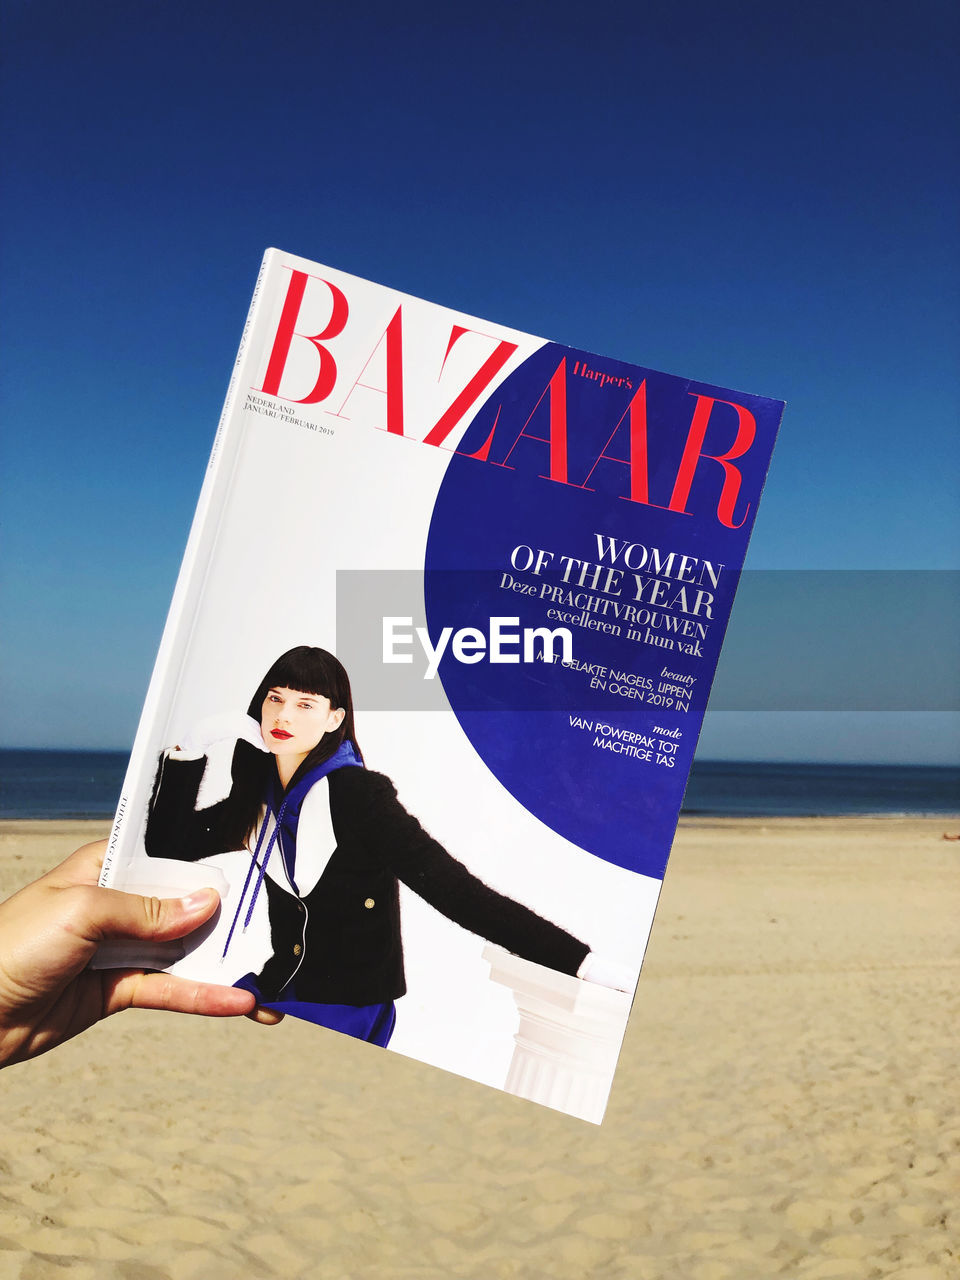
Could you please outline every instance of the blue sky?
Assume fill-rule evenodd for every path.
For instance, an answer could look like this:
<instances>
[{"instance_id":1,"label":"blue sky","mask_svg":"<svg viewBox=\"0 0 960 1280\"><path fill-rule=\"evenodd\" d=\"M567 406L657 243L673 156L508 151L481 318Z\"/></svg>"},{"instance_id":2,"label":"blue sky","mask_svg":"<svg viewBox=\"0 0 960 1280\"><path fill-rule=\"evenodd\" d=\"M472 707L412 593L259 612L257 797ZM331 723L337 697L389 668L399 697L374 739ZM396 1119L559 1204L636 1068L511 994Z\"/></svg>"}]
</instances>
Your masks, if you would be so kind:
<instances>
[{"instance_id":1,"label":"blue sky","mask_svg":"<svg viewBox=\"0 0 960 1280\"><path fill-rule=\"evenodd\" d=\"M960 435L957 430L957 10L949 3L823 3L495 4L467 17L447 5L275 3L8 3L0 86L5 180L0 198L3 452L4 745L126 746L130 744L260 256L270 244L533 333L666 371L787 400L788 407L747 562L752 569L911 570L960 568ZM824 672L855 648L870 710L722 712L708 717L701 755L761 758L951 760L960 752L958 716L884 709L883 689L940 663L957 633L898 594L861 589L856 620L822 636ZM732 672L749 669L766 623L758 608L724 657ZM809 627L775 629L785 667L810 653Z\"/></svg>"}]
</instances>

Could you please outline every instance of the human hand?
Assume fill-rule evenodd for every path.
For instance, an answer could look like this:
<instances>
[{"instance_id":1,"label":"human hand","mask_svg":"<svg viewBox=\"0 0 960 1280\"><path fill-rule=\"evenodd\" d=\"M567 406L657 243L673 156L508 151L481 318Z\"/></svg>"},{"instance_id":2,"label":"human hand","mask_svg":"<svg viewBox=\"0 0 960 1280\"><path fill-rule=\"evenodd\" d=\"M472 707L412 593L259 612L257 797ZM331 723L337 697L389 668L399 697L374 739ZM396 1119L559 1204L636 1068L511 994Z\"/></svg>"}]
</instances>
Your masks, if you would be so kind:
<instances>
[{"instance_id":1,"label":"human hand","mask_svg":"<svg viewBox=\"0 0 960 1280\"><path fill-rule=\"evenodd\" d=\"M96 887L106 841L84 846L59 866L0 905L0 1066L36 1057L111 1014L127 1008L161 1009L212 1016L248 1015L267 1024L280 1020L274 1013L254 1009L255 997L247 991L137 970L90 970L86 967L101 940L123 938L163 942L185 936L209 919L217 909L219 898L214 889L200 889L182 899L157 899Z\"/></svg>"}]
</instances>

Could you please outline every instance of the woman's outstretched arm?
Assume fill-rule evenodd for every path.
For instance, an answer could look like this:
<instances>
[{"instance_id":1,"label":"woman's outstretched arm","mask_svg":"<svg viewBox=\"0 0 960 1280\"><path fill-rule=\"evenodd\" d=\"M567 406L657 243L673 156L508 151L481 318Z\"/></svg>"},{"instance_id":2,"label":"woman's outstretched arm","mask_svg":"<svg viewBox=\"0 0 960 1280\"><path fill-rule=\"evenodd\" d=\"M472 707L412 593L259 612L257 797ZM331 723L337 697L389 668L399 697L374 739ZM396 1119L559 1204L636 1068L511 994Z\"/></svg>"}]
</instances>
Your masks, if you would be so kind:
<instances>
[{"instance_id":1,"label":"woman's outstretched arm","mask_svg":"<svg viewBox=\"0 0 960 1280\"><path fill-rule=\"evenodd\" d=\"M591 949L588 945L524 905L490 888L443 848L399 802L392 782L383 775L360 769L339 770L345 776L338 779L345 798L359 816L365 842L372 848L381 847L397 878L452 921L522 957L558 971L576 975Z\"/></svg>"}]
</instances>

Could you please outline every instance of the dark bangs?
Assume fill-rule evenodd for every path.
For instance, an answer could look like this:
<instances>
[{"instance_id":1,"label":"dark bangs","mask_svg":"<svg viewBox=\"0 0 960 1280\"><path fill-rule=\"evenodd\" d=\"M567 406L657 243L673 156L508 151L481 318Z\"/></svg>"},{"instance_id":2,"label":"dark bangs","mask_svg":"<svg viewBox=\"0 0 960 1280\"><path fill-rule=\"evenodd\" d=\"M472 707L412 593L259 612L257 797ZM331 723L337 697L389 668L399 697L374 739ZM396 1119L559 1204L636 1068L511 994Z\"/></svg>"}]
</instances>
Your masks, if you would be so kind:
<instances>
[{"instance_id":1,"label":"dark bangs","mask_svg":"<svg viewBox=\"0 0 960 1280\"><path fill-rule=\"evenodd\" d=\"M251 701L248 713L259 722L264 698L271 688L285 688L328 698L333 707L350 708L350 696L349 679L341 663L328 651L308 646L299 646L284 653L269 669Z\"/></svg>"}]
</instances>

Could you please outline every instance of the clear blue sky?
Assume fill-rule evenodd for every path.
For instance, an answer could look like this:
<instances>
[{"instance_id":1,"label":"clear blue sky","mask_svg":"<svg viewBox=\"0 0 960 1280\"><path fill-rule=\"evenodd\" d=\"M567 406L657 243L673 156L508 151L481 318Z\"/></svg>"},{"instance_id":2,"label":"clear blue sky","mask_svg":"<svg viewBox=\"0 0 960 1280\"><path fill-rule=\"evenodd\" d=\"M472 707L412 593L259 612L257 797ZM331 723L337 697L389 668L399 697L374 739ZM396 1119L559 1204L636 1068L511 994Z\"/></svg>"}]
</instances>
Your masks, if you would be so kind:
<instances>
[{"instance_id":1,"label":"clear blue sky","mask_svg":"<svg viewBox=\"0 0 960 1280\"><path fill-rule=\"evenodd\" d=\"M2 75L2 317L4 745L129 746L261 253L271 244L537 334L671 372L784 399L789 403L747 563L754 569L944 569L960 567L956 57L959 12L951 2L804 3L500 4L473 6L291 3L7 0ZM709 717L701 755L949 761L960 751L958 716L894 713L871 691L869 712L723 713ZM888 594L859 590L862 612L838 642L872 691L900 679L889 653L903 649L914 672L936 664L958 636ZM778 627L784 667L810 652L809 628ZM766 626L760 609L726 659L749 670L751 642ZM830 628L822 636L824 672L834 662Z\"/></svg>"}]
</instances>

